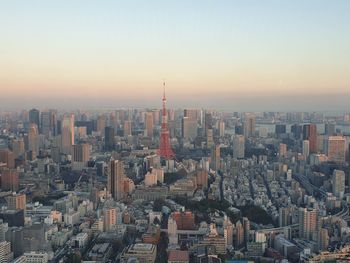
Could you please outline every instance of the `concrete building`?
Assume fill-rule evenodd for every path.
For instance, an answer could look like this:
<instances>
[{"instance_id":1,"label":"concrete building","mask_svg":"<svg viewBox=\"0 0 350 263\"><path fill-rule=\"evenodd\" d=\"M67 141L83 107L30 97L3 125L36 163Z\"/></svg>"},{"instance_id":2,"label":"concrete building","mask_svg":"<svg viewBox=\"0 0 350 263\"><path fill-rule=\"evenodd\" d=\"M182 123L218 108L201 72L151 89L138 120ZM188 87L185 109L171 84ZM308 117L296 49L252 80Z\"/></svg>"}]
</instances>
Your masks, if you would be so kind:
<instances>
[{"instance_id":1,"label":"concrete building","mask_svg":"<svg viewBox=\"0 0 350 263\"><path fill-rule=\"evenodd\" d=\"M317 232L317 214L316 209L303 208L299 208L298 216L299 218L299 237L302 238L309 240L313 240L316 238L315 235Z\"/></svg>"},{"instance_id":2,"label":"concrete building","mask_svg":"<svg viewBox=\"0 0 350 263\"><path fill-rule=\"evenodd\" d=\"M157 251L157 247L156 246L152 244L142 243L136 243L138 244L133 244L124 249L121 256L121 262L125 262L123 263L129 262L128 260L132 259L136 259L138 263L154 263L156 258Z\"/></svg>"},{"instance_id":3,"label":"concrete building","mask_svg":"<svg viewBox=\"0 0 350 263\"><path fill-rule=\"evenodd\" d=\"M332 176L332 191L334 195L340 198L341 198L344 196L345 190L345 175L344 171L340 170L334 170Z\"/></svg>"},{"instance_id":4,"label":"concrete building","mask_svg":"<svg viewBox=\"0 0 350 263\"><path fill-rule=\"evenodd\" d=\"M116 201L121 200L124 196L124 177L125 179L123 162L119 160L110 160L108 170L108 185L107 187L109 192Z\"/></svg>"},{"instance_id":5,"label":"concrete building","mask_svg":"<svg viewBox=\"0 0 350 263\"><path fill-rule=\"evenodd\" d=\"M330 161L332 161L341 164L345 163L345 138L342 136L329 136L326 144L326 150L329 162Z\"/></svg>"}]
</instances>

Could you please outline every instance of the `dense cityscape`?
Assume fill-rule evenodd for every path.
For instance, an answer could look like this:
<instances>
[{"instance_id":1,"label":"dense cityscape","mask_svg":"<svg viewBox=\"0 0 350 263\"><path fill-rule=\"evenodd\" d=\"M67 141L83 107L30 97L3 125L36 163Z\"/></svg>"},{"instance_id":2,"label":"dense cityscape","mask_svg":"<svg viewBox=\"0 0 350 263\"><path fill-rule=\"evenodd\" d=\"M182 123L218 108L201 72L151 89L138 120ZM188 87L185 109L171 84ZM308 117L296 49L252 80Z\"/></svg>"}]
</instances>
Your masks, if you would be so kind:
<instances>
[{"instance_id":1,"label":"dense cityscape","mask_svg":"<svg viewBox=\"0 0 350 263\"><path fill-rule=\"evenodd\" d=\"M1 187L0 262L239 262L320 262L341 260L345 262L350 260L349 170L350 114L329 114L318 112L225 112L210 109L167 109L165 88L161 107L150 109L119 109L102 112L77 110L70 112L62 112L52 109L35 109L0 112L0 163Z\"/></svg>"},{"instance_id":2,"label":"dense cityscape","mask_svg":"<svg viewBox=\"0 0 350 263\"><path fill-rule=\"evenodd\" d=\"M312 263L350 263L350 0L148 0L49 0L2 0L0 4L0 263Z\"/></svg>"}]
</instances>

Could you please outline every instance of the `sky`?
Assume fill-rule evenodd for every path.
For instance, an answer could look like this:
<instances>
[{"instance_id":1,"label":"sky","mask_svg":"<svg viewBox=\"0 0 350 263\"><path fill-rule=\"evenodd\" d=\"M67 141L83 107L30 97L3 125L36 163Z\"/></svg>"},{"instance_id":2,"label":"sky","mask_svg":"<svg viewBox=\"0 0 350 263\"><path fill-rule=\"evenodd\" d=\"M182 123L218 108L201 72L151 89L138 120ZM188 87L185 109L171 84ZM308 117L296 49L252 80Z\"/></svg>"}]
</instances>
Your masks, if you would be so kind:
<instances>
[{"instance_id":1,"label":"sky","mask_svg":"<svg viewBox=\"0 0 350 263\"><path fill-rule=\"evenodd\" d=\"M350 0L229 0L225 1L187 0L148 1L140 0L116 1L68 0L36 1L0 0L0 107L106 107L161 107L162 84L165 79L168 102L171 107L213 107L236 110L346 110L350 96Z\"/></svg>"}]
</instances>

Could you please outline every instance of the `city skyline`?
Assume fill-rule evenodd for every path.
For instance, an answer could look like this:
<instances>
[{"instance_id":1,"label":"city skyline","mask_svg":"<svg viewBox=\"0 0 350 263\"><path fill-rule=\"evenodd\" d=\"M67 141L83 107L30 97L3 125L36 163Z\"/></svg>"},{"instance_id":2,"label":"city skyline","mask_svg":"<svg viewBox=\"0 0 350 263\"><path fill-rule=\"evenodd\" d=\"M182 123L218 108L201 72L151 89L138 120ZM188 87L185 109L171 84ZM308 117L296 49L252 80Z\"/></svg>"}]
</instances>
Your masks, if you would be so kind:
<instances>
[{"instance_id":1,"label":"city skyline","mask_svg":"<svg viewBox=\"0 0 350 263\"><path fill-rule=\"evenodd\" d=\"M171 2L151 1L144 5L139 1L118 2L106 1L102 4L78 1L73 3L65 1L45 3L34 1L27 3L12 1L1 3L0 27L2 34L0 69L0 86L3 100L1 108L38 107L86 108L149 107L160 107L159 102L162 90L162 79L166 80L170 108L183 107L208 107L242 111L289 110L344 111L350 97L348 72L350 72L350 38L347 33L349 2L339 0L337 5L324 1L296 1L292 2L268 1L263 3L255 1L223 1L215 3L209 1Z\"/></svg>"}]
</instances>

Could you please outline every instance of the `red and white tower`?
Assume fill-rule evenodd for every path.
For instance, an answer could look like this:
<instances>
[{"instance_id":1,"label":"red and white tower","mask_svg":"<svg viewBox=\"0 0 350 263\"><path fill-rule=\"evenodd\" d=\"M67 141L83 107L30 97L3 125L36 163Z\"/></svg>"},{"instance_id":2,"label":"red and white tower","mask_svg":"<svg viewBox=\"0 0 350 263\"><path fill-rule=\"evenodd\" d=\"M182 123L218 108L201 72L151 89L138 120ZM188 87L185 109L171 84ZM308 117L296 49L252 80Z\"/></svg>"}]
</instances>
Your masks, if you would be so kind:
<instances>
[{"instance_id":1,"label":"red and white tower","mask_svg":"<svg viewBox=\"0 0 350 263\"><path fill-rule=\"evenodd\" d=\"M166 106L165 87L165 81L163 84L164 90L162 102L163 102L162 115L162 124L161 128L160 145L158 152L159 156L166 159L171 159L176 156L175 155L171 147L170 140L168 125L168 116Z\"/></svg>"}]
</instances>

